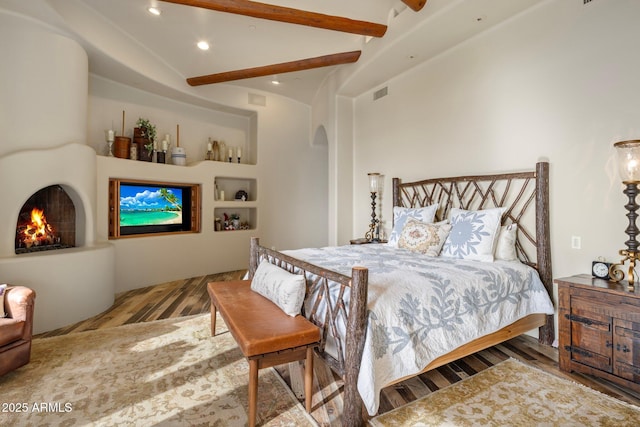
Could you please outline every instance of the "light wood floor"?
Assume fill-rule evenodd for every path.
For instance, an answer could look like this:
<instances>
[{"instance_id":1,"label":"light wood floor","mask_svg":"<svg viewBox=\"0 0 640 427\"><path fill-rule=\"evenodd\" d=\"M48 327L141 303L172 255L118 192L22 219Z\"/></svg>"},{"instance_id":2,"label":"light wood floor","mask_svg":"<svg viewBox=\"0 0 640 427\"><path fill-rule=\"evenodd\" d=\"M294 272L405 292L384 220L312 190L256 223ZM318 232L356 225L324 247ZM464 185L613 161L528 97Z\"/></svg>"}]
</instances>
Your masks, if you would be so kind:
<instances>
[{"instance_id":1,"label":"light wood floor","mask_svg":"<svg viewBox=\"0 0 640 427\"><path fill-rule=\"evenodd\" d=\"M383 413L475 374L510 357L524 361L556 375L570 379L627 402L640 406L640 394L621 388L606 381L579 374L567 374L558 370L558 351L554 348L540 345L532 337L522 336L385 389L381 393L380 413ZM245 270L191 278L134 290L117 295L113 307L97 316L67 327L41 334L36 337L46 337L140 322L205 313L210 311L210 302L206 287L208 282L239 279L244 276ZM321 426L341 426L339 414L342 410L342 383L323 362L317 359L314 368L314 390L312 414ZM295 382L302 372L300 365L290 364L276 368L281 376L290 384L292 377Z\"/></svg>"}]
</instances>

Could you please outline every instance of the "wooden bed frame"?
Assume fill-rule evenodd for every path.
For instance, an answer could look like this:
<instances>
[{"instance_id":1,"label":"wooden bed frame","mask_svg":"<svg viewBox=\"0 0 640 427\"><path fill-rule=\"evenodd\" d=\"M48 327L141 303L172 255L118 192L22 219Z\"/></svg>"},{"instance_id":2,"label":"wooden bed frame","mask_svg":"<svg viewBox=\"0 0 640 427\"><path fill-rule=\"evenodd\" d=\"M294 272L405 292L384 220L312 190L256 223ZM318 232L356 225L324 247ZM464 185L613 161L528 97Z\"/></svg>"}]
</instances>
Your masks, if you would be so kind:
<instances>
[{"instance_id":1,"label":"wooden bed frame","mask_svg":"<svg viewBox=\"0 0 640 427\"><path fill-rule=\"evenodd\" d=\"M548 293L552 296L552 272L550 246L549 213L549 166L547 162L539 162L534 171L515 173L430 179L402 184L399 178L393 178L393 206L422 207L438 202L437 220L447 218L451 208L456 207L469 210L504 207L503 224L518 224L516 250L520 260L536 269ZM322 329L323 341L317 353L332 369L344 378L344 407L342 419L343 425L353 426L362 424L366 415L357 388L357 381L366 332L368 269L354 266L351 277L322 268L259 245L258 239L254 238L251 242L249 277L252 278L260 262L264 259L289 271L305 275L308 285L319 286L321 291L311 305L312 309L303 314ZM535 314L526 317L498 331L475 340L433 361L422 372L430 370L497 344L539 327L539 342L550 346L554 339L553 315ZM327 336L331 336L337 348L337 359L326 352L324 346ZM340 291L335 305L329 298L329 282L339 283ZM346 319L346 335L343 340L337 332L339 318ZM322 317L318 313L318 308L323 299L329 308ZM342 299L346 287L350 287L350 300L348 304Z\"/></svg>"}]
</instances>

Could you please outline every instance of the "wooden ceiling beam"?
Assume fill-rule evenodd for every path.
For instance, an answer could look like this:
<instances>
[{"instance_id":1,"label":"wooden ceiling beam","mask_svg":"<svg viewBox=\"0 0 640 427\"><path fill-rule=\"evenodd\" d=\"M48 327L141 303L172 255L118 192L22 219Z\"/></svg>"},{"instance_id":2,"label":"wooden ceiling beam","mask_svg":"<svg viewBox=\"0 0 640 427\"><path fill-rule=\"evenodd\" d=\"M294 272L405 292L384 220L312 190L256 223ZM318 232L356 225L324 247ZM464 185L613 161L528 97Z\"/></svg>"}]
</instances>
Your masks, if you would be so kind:
<instances>
[{"instance_id":1,"label":"wooden ceiling beam","mask_svg":"<svg viewBox=\"0 0 640 427\"><path fill-rule=\"evenodd\" d=\"M361 51L352 51L299 60L288 62L225 72L195 77L187 78L187 83L192 86L197 86L216 83L245 79L305 70L329 66L356 62L361 55Z\"/></svg>"},{"instance_id":2,"label":"wooden ceiling beam","mask_svg":"<svg viewBox=\"0 0 640 427\"><path fill-rule=\"evenodd\" d=\"M329 15L281 6L274 5L245 0L161 0L166 2L208 9L216 11L243 15L252 17L308 26L374 37L382 37L388 29L386 25Z\"/></svg>"},{"instance_id":3,"label":"wooden ceiling beam","mask_svg":"<svg viewBox=\"0 0 640 427\"><path fill-rule=\"evenodd\" d=\"M427 0L402 0L406 5L416 12L420 11L424 6L426 4Z\"/></svg>"}]
</instances>

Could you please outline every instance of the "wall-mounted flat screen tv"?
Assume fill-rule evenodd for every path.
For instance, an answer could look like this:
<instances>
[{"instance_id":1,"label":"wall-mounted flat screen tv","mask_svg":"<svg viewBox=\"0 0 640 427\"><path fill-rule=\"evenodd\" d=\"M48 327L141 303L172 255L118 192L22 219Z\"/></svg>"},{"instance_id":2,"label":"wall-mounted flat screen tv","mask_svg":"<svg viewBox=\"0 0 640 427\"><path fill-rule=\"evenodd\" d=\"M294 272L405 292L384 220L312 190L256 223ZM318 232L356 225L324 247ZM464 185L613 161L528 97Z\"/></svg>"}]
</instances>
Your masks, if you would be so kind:
<instances>
[{"instance_id":1,"label":"wall-mounted flat screen tv","mask_svg":"<svg viewBox=\"0 0 640 427\"><path fill-rule=\"evenodd\" d=\"M154 234L199 232L199 185L149 181L124 180L112 178L109 184L109 204L110 238Z\"/></svg>"}]
</instances>

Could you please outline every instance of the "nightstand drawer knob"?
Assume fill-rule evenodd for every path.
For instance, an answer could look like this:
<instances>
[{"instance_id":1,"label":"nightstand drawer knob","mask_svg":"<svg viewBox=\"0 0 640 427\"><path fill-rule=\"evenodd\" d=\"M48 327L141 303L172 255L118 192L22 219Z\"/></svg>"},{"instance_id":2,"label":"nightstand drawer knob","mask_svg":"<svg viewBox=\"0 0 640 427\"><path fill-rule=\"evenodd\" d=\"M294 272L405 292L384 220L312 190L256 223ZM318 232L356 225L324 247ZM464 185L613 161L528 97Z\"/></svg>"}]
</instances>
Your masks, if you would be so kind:
<instances>
[{"instance_id":1,"label":"nightstand drawer knob","mask_svg":"<svg viewBox=\"0 0 640 427\"><path fill-rule=\"evenodd\" d=\"M620 344L617 344L616 346L616 350L618 351L622 351L624 353L629 353L631 350L626 346L628 345L623 345L621 348Z\"/></svg>"},{"instance_id":2,"label":"nightstand drawer knob","mask_svg":"<svg viewBox=\"0 0 640 427\"><path fill-rule=\"evenodd\" d=\"M613 348L613 343L607 340L606 343L606 348Z\"/></svg>"}]
</instances>

